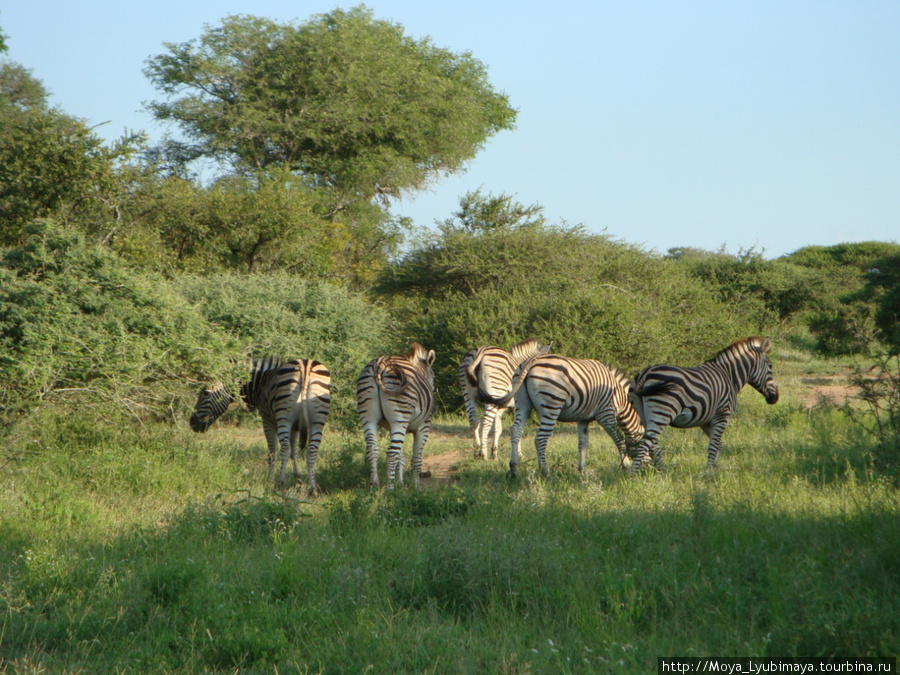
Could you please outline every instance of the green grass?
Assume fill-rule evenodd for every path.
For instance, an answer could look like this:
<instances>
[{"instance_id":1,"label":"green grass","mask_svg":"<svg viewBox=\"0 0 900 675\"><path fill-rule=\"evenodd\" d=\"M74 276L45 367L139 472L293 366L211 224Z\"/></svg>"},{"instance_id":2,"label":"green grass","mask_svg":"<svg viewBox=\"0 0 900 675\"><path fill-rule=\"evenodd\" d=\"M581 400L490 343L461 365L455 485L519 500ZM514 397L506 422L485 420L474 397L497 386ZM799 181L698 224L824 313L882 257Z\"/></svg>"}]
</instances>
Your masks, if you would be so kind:
<instances>
[{"instance_id":1,"label":"green grass","mask_svg":"<svg viewBox=\"0 0 900 675\"><path fill-rule=\"evenodd\" d=\"M166 426L133 432L62 423L46 426L38 444L21 437L3 453L0 486L0 673L191 672L339 673L376 672L652 672L658 655L898 655L900 640L900 505L895 476L878 475L869 459L867 441L836 409L803 410L789 394L774 408L749 391L727 431L717 473L705 472L705 438L697 431L668 431L661 440L669 471L629 479L616 469L615 450L606 435L593 428L586 476L579 475L573 425L563 425L549 442L550 478L538 478L531 427L525 436L519 480L507 480L508 436L498 462L466 460L459 469L459 483L421 490L369 491L360 434L327 433L317 476L324 493L310 502L299 489L277 494L266 483L264 443L257 427L216 427L203 437ZM459 418L441 418L425 454L470 451L466 424Z\"/></svg>"}]
</instances>

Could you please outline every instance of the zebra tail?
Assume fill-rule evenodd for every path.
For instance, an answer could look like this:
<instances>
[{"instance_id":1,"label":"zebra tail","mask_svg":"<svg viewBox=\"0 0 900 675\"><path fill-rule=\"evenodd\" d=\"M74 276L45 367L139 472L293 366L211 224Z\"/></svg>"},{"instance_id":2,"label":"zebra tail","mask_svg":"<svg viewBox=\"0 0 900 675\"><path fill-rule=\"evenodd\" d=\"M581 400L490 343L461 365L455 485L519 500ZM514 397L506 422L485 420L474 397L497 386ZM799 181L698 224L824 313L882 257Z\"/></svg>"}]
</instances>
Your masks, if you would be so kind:
<instances>
[{"instance_id":1,"label":"zebra tail","mask_svg":"<svg viewBox=\"0 0 900 675\"><path fill-rule=\"evenodd\" d=\"M628 400L637 414L640 420L642 426L646 427L646 420L642 397L636 393L633 388L629 388L627 395Z\"/></svg>"},{"instance_id":2,"label":"zebra tail","mask_svg":"<svg viewBox=\"0 0 900 675\"><path fill-rule=\"evenodd\" d=\"M402 368L395 368L389 364L375 368L375 375L376 383L380 389L389 393L398 393L404 391L407 387L408 383L408 379L406 374ZM399 385L385 383L383 380L383 372L389 368L392 372L400 381Z\"/></svg>"},{"instance_id":3,"label":"zebra tail","mask_svg":"<svg viewBox=\"0 0 900 675\"><path fill-rule=\"evenodd\" d=\"M478 358L472 361L465 370L466 377L471 386L478 388L478 372L480 368L483 355L479 355Z\"/></svg>"}]
</instances>

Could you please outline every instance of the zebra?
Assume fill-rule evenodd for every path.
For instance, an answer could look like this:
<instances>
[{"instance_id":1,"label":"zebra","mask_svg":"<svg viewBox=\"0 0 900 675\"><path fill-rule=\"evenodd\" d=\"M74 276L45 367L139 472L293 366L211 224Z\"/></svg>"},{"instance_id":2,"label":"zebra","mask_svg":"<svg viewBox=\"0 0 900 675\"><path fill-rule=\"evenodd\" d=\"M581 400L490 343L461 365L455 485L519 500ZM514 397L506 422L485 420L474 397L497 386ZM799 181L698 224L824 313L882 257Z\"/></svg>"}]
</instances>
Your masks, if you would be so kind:
<instances>
[{"instance_id":1,"label":"zebra","mask_svg":"<svg viewBox=\"0 0 900 675\"><path fill-rule=\"evenodd\" d=\"M700 427L709 438L707 469L716 468L723 431L737 404L738 392L748 383L764 396L767 404L775 404L779 397L778 387L773 377L773 369L768 354L772 339L755 336L736 341L720 351L710 360L698 366L684 368L667 365L651 365L635 377L632 393L632 402L646 428L644 436L636 451L631 470L636 472L650 456L655 466L661 470L663 465L659 441L660 434L667 425L678 428Z\"/></svg>"},{"instance_id":2,"label":"zebra","mask_svg":"<svg viewBox=\"0 0 900 675\"><path fill-rule=\"evenodd\" d=\"M330 411L331 397L331 376L327 367L312 359L286 361L270 356L252 361L251 378L240 387L240 396L250 410L259 410L268 447L268 459L271 479L277 452L280 446L281 464L277 480L278 484L285 485L287 461L292 460L295 479L301 476L297 461L298 441L301 448L305 447L306 455L309 495L314 494L318 489L315 478L315 465L324 427ZM190 419L190 427L197 432L205 432L235 399L221 383L201 390L193 415Z\"/></svg>"},{"instance_id":3,"label":"zebra","mask_svg":"<svg viewBox=\"0 0 900 675\"><path fill-rule=\"evenodd\" d=\"M629 400L630 379L619 371L596 360L576 359L553 354L538 354L530 355L519 367L513 379L512 391L505 396L492 402L499 406L507 402L510 396L514 397L516 410L515 421L511 430L511 450L509 477L516 477L519 460L519 445L525 424L531 411L536 408L540 419L535 441L540 473L547 477L550 473L546 459L547 443L558 421L577 423L579 459L578 472L585 472L589 423L595 420L613 440L619 453L621 467L626 467L630 462L628 447L637 443L643 432L641 421Z\"/></svg>"},{"instance_id":4,"label":"zebra","mask_svg":"<svg viewBox=\"0 0 900 675\"><path fill-rule=\"evenodd\" d=\"M406 356L384 356L376 358L364 367L357 382L357 398L359 418L363 429L366 446L366 456L370 469L370 486L379 487L377 465L379 452L376 429L380 426L389 430L390 444L386 456L388 487L393 490L395 481L402 486L405 461L403 445L407 432L412 432L414 439L411 467L414 486L418 487L422 461L422 453L430 431L430 422L435 409L433 364L435 359L435 352L413 342Z\"/></svg>"},{"instance_id":5,"label":"zebra","mask_svg":"<svg viewBox=\"0 0 900 675\"><path fill-rule=\"evenodd\" d=\"M496 459L499 441L502 431L502 423L501 419L503 411L513 407L512 401L504 408L485 402L482 396L501 397L511 390L512 377L517 366L527 357L536 352L545 353L549 350L549 346L544 345L534 338L530 338L513 346L509 352L494 346L485 346L471 351L464 357L459 370L459 378L471 431L474 435L475 447L475 457L486 459L486 450L489 434L493 429L493 438L491 448L491 459ZM482 417L478 418L477 403L485 405Z\"/></svg>"}]
</instances>

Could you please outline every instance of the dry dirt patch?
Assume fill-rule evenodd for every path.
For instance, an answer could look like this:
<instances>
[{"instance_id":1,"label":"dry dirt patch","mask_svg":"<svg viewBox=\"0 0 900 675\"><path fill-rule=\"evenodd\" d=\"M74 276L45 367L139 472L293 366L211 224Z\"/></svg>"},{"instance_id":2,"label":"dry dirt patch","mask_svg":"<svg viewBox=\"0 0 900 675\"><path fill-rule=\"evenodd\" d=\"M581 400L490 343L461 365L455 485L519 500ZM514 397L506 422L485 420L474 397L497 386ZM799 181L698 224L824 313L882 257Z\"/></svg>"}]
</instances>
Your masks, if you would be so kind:
<instances>
[{"instance_id":1,"label":"dry dirt patch","mask_svg":"<svg viewBox=\"0 0 900 675\"><path fill-rule=\"evenodd\" d=\"M456 469L460 463L468 458L468 455L461 452L448 452L445 453L423 457L422 469L421 469L420 480L424 485L442 485L459 480Z\"/></svg>"},{"instance_id":2,"label":"dry dirt patch","mask_svg":"<svg viewBox=\"0 0 900 675\"><path fill-rule=\"evenodd\" d=\"M801 398L805 408L811 408L819 404L823 399L832 404L838 406L842 405L846 400L859 392L859 388L846 384L843 376L830 376L826 377L808 377L800 378L800 382L805 386Z\"/></svg>"}]
</instances>

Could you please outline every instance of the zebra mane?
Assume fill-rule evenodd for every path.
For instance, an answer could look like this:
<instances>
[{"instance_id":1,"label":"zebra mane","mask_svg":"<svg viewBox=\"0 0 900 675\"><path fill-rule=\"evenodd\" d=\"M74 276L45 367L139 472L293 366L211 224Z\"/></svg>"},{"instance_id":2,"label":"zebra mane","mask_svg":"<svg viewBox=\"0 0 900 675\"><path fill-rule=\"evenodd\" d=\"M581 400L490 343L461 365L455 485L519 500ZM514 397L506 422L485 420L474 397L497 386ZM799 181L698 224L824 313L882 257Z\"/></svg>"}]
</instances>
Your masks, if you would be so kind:
<instances>
[{"instance_id":1,"label":"zebra mane","mask_svg":"<svg viewBox=\"0 0 900 675\"><path fill-rule=\"evenodd\" d=\"M764 355L768 350L770 341L769 338L763 338L759 336L753 336L746 338L737 340L728 346L721 350L711 359L707 362L716 362L727 355L743 351L755 351Z\"/></svg>"},{"instance_id":2,"label":"zebra mane","mask_svg":"<svg viewBox=\"0 0 900 675\"><path fill-rule=\"evenodd\" d=\"M614 367L607 367L611 375L622 388L628 393L633 387L633 381L623 372Z\"/></svg>"},{"instance_id":3,"label":"zebra mane","mask_svg":"<svg viewBox=\"0 0 900 675\"><path fill-rule=\"evenodd\" d=\"M258 359L255 358L251 360L251 378L256 375L275 369L279 368L287 362L281 357L272 355L268 355Z\"/></svg>"},{"instance_id":4,"label":"zebra mane","mask_svg":"<svg viewBox=\"0 0 900 675\"><path fill-rule=\"evenodd\" d=\"M550 345L544 345L538 340L534 338L529 338L511 347L510 352L515 359L520 361L530 355L537 352L547 353L549 351Z\"/></svg>"}]
</instances>

